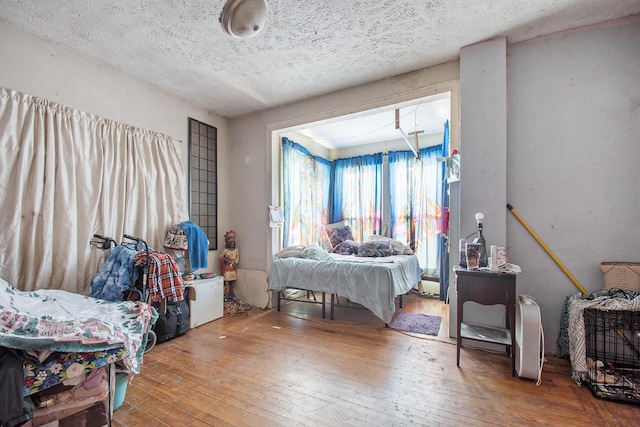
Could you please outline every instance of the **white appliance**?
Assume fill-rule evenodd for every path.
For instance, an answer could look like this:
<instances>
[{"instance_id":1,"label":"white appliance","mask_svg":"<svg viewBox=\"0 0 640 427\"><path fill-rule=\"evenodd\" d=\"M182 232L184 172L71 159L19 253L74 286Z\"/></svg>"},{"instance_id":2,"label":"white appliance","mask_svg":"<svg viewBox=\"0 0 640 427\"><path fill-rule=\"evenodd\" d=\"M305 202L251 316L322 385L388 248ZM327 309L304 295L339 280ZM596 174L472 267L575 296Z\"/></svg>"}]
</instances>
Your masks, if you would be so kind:
<instances>
[{"instance_id":1,"label":"white appliance","mask_svg":"<svg viewBox=\"0 0 640 427\"><path fill-rule=\"evenodd\" d=\"M216 276L209 279L202 279L186 282L185 285L191 286L190 295L190 327L193 328L217 319L223 317L224 313L224 295L223 291L224 285L222 276Z\"/></svg>"},{"instance_id":2,"label":"white appliance","mask_svg":"<svg viewBox=\"0 0 640 427\"><path fill-rule=\"evenodd\" d=\"M540 385L542 369L544 361L544 336L540 313L540 309L533 297L526 295L519 295L516 302L515 349L516 371L519 377L537 380L537 385Z\"/></svg>"}]
</instances>

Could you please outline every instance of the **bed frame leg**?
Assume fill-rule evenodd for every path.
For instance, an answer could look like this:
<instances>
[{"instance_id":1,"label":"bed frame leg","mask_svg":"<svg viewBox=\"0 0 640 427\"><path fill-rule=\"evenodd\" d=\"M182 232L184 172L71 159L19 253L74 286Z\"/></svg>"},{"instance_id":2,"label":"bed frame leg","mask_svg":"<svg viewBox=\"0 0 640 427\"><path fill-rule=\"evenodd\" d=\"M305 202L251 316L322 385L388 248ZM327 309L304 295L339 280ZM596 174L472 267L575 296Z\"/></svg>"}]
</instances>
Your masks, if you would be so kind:
<instances>
[{"instance_id":1,"label":"bed frame leg","mask_svg":"<svg viewBox=\"0 0 640 427\"><path fill-rule=\"evenodd\" d=\"M334 302L335 296L332 292L331 295L330 312L330 320L334 320Z\"/></svg>"},{"instance_id":2,"label":"bed frame leg","mask_svg":"<svg viewBox=\"0 0 640 427\"><path fill-rule=\"evenodd\" d=\"M402 308L403 308L403 295L399 295L399 307Z\"/></svg>"},{"instance_id":3,"label":"bed frame leg","mask_svg":"<svg viewBox=\"0 0 640 427\"><path fill-rule=\"evenodd\" d=\"M277 306L277 311L280 312L281 306L281 296L283 291L278 291Z\"/></svg>"},{"instance_id":4,"label":"bed frame leg","mask_svg":"<svg viewBox=\"0 0 640 427\"><path fill-rule=\"evenodd\" d=\"M326 318L325 301L325 292L322 292L322 318L324 319Z\"/></svg>"}]
</instances>

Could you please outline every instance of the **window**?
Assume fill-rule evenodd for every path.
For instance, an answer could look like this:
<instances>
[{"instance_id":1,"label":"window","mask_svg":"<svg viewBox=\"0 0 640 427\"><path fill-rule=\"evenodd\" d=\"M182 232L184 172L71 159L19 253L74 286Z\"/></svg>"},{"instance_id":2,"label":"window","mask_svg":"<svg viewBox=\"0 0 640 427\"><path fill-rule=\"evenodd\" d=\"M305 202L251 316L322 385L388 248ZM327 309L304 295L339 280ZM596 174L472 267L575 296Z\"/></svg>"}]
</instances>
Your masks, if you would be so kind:
<instances>
[{"instance_id":1,"label":"window","mask_svg":"<svg viewBox=\"0 0 640 427\"><path fill-rule=\"evenodd\" d=\"M412 150L388 151L387 156L387 167L384 173L384 155L380 153L340 159L329 162L317 156L312 157L314 165L325 161L330 169L322 175L332 178L323 186L330 188L332 199L328 208L332 224L346 219L352 231L354 239L361 243L366 241L374 234L383 234L406 243L415 253L425 274L436 276L440 275L442 232L444 228L444 209L449 204L444 199L444 164L437 159L448 152L448 121L444 124L443 143L419 149L420 157L416 158ZM311 157L307 150L299 144L283 138L283 163L282 161L285 246L299 244L305 245L322 244L322 236L312 232L320 228L320 215L314 215L303 201L308 199L316 202L317 206L324 207L318 202L324 199L318 192L323 188L315 170L304 166L309 164ZM383 190L389 187L389 213L383 213ZM391 228L387 233L383 233L382 226L385 222L385 215L389 215Z\"/></svg>"},{"instance_id":2,"label":"window","mask_svg":"<svg viewBox=\"0 0 640 427\"><path fill-rule=\"evenodd\" d=\"M283 194L285 223L284 230L284 246L321 244L323 237L323 227L327 222L327 214L329 203L331 166L330 162L317 156L313 156L307 149L285 137L282 141L283 169Z\"/></svg>"},{"instance_id":3,"label":"window","mask_svg":"<svg viewBox=\"0 0 640 427\"><path fill-rule=\"evenodd\" d=\"M209 240L209 250L217 250L217 128L198 121L189 117L189 177L190 219L204 231Z\"/></svg>"},{"instance_id":4,"label":"window","mask_svg":"<svg viewBox=\"0 0 640 427\"><path fill-rule=\"evenodd\" d=\"M332 222L338 222L342 220L347 220L356 241L365 242L372 234L381 234L382 224L383 157L382 153L378 153L348 158L336 159L333 164L333 183Z\"/></svg>"},{"instance_id":5,"label":"window","mask_svg":"<svg viewBox=\"0 0 640 427\"><path fill-rule=\"evenodd\" d=\"M439 276L440 250L440 239L442 230L443 212L442 203L443 163L437 160L443 153L443 145L439 145L420 149L420 159L416 159L412 151L393 151L388 154L391 214L391 237L406 243L415 253L418 258L424 273L433 276Z\"/></svg>"}]
</instances>

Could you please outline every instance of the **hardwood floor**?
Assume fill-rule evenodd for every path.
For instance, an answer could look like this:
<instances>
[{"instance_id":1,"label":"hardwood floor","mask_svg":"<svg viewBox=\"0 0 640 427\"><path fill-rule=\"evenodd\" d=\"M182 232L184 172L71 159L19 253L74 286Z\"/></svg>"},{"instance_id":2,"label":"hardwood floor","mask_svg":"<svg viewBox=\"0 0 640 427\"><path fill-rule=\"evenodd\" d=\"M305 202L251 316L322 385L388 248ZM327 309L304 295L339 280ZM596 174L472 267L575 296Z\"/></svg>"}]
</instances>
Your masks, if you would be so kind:
<instances>
[{"instance_id":1,"label":"hardwood floor","mask_svg":"<svg viewBox=\"0 0 640 427\"><path fill-rule=\"evenodd\" d=\"M579 387L570 377L569 360L548 357L539 387L531 380L511 376L509 359L503 354L463 347L459 369L456 365L456 342L448 337L448 307L436 299L411 295L404 298L404 311L441 315L442 323L437 337L406 333L390 329L366 310L337 309L335 320L321 320L320 306L296 302L284 304L281 312L252 308L247 315L228 317L203 325L181 337L159 344L145 355L141 374L134 377L127 389L125 403L114 413L113 426L479 426L519 426L536 425L573 426L596 425L601 426L634 425L640 417L640 406L594 398L586 386Z\"/></svg>"}]
</instances>

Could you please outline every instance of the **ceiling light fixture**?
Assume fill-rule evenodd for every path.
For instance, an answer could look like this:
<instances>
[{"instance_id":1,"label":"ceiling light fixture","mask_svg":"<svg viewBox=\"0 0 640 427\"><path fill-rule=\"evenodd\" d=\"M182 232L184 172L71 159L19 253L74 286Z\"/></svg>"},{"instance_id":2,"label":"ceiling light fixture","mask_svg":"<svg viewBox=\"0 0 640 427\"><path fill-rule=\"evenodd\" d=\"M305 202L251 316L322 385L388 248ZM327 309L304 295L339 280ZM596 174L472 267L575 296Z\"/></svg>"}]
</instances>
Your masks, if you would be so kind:
<instances>
[{"instance_id":1,"label":"ceiling light fixture","mask_svg":"<svg viewBox=\"0 0 640 427\"><path fill-rule=\"evenodd\" d=\"M265 0L228 0L222 10L220 17L220 22L224 31L228 34L234 37L245 39L253 37L259 33L263 28L265 24L268 6Z\"/></svg>"}]
</instances>

